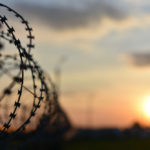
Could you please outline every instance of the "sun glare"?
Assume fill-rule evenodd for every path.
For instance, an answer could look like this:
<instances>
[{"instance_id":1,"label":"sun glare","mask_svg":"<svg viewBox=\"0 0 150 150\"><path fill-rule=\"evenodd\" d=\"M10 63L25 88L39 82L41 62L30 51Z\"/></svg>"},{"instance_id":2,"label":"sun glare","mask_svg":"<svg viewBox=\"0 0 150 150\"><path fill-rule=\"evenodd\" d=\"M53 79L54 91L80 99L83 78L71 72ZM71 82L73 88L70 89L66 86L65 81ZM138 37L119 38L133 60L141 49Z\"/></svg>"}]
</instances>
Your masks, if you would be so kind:
<instances>
[{"instance_id":1,"label":"sun glare","mask_svg":"<svg viewBox=\"0 0 150 150\"><path fill-rule=\"evenodd\" d=\"M145 115L148 117L150 117L150 97L147 97L145 100L144 107L143 107Z\"/></svg>"}]
</instances>

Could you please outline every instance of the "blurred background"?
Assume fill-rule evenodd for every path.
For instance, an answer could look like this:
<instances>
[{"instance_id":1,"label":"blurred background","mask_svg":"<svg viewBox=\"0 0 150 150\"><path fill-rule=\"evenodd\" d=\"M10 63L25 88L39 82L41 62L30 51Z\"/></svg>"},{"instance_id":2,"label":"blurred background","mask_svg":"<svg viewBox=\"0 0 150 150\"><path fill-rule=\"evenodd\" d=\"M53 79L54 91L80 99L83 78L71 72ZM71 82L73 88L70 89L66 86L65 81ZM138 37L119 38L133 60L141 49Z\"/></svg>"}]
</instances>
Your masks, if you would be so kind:
<instances>
[{"instance_id":1,"label":"blurred background","mask_svg":"<svg viewBox=\"0 0 150 150\"><path fill-rule=\"evenodd\" d=\"M150 1L146 0L61 0L44 0L40 1L34 0L8 0L4 2L12 7L29 20L30 24L34 29L36 50L33 52L35 57L46 71L51 74L52 78L56 83L60 98L60 103L67 114L72 124L76 128L86 128L95 130L101 128L115 128L122 129L130 127L136 121L144 127L150 127ZM134 127L141 128L136 123Z\"/></svg>"}]
</instances>

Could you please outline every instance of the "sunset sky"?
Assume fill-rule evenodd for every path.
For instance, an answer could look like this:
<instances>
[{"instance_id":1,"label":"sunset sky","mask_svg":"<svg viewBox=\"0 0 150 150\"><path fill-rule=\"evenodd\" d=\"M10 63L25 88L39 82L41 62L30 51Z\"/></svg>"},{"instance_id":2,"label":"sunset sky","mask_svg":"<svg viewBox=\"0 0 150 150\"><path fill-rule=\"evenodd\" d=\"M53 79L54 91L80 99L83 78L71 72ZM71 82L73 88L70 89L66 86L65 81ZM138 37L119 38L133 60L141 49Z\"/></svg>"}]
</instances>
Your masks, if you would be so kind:
<instances>
[{"instance_id":1,"label":"sunset sky","mask_svg":"<svg viewBox=\"0 0 150 150\"><path fill-rule=\"evenodd\" d=\"M51 74L54 81L54 69L57 65L63 56L66 60L60 65L62 72L60 90L61 88L61 93L60 102L70 118L74 126L85 127L111 127L109 126L125 127L130 126L133 122L138 121L145 125L150 125L150 115L146 109L147 102L150 96L150 0L44 0L40 1L34 0L10 0L4 1L0 0L1 3L8 4L22 14L30 23L34 30L36 49L34 52L35 58L40 62L41 66Z\"/></svg>"}]
</instances>

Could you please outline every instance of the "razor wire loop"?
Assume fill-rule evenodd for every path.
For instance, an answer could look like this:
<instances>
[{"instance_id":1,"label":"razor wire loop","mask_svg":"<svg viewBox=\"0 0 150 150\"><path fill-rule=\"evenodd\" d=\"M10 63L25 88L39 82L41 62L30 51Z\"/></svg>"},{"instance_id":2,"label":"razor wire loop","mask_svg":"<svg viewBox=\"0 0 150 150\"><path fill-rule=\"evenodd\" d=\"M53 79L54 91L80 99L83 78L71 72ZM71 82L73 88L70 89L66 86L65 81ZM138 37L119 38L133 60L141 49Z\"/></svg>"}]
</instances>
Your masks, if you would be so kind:
<instances>
[{"instance_id":1,"label":"razor wire loop","mask_svg":"<svg viewBox=\"0 0 150 150\"><path fill-rule=\"evenodd\" d=\"M43 83L45 88L46 94L46 100L49 100L49 94L50 96L49 90L46 83L44 81L45 76L44 78L43 76ZM30 118L18 129L19 131L22 127L22 130L27 123L28 122L29 124L29 120L31 117L30 115ZM10 40L8 38L4 38L6 37L2 34L4 34L2 31L1 35L2 33L1 37L8 41ZM40 69L40 68L35 61L33 61L35 66L36 66L36 68ZM44 71L40 70L40 74L41 73ZM32 111L32 117L34 114ZM19 47L22 49L23 49L21 46ZM10 57L12 56L8 56L6 57ZM34 111L36 111L37 107L36 109ZM51 110L50 107L49 110ZM10 41L14 41L12 40L11 40ZM15 58L16 60L16 55ZM11 43L13 42L9 42ZM55 91L54 93L56 93ZM53 102L49 102L51 103ZM6 34L5 33L5 35L6 35ZM8 34L7 35L8 37ZM53 85L53 87L54 87L54 86ZM41 100L41 99L40 98L40 100ZM53 104L51 104L51 105L52 105Z\"/></svg>"},{"instance_id":2,"label":"razor wire loop","mask_svg":"<svg viewBox=\"0 0 150 150\"><path fill-rule=\"evenodd\" d=\"M40 72L44 72L43 82L45 89L46 99L47 105L45 105L45 108L48 107L48 112L47 114L43 113L43 115L40 119L40 123L37 127L37 130L41 130L42 129L47 125L50 120L54 118L55 115L61 115L60 117L56 117L58 118L62 117L66 120L63 122L67 123L65 125L71 126L70 125L69 121L66 115L62 110L59 104L58 100L58 96L56 91L57 91L54 84L48 74L46 74L40 67L38 68L42 71ZM36 64L38 63L33 60L35 65L35 66L39 66ZM7 41L12 40L8 38L7 38ZM52 106L54 106L54 110L53 111ZM5 39L6 39L3 35L2 37ZM9 37L9 35L5 35L7 34L4 35ZM0 36L1 37L1 34L5 34L3 33L1 33ZM47 81L44 80L48 79L47 80ZM51 90L51 91L49 90L50 88Z\"/></svg>"},{"instance_id":3,"label":"razor wire loop","mask_svg":"<svg viewBox=\"0 0 150 150\"><path fill-rule=\"evenodd\" d=\"M48 78L49 81L47 82L49 82L51 87L52 87L53 91L57 92L56 91L55 86L54 84L48 75L46 75L39 65L38 64L38 63L33 60L35 59L32 59L32 62L35 64L33 65L37 67L35 68L37 68L41 71L39 72L43 72L44 76L43 79ZM10 35L4 32L0 32L0 37L7 41L11 44L13 44L13 40ZM50 99L50 95L51 95L49 91L49 89L46 83L44 82L42 83L44 84L46 91L45 90L46 94L46 100L49 100ZM5 59L8 58L10 58L16 60L17 58L17 56L15 55L13 56L9 55L5 55ZM21 49L23 49L22 46Z\"/></svg>"},{"instance_id":4,"label":"razor wire loop","mask_svg":"<svg viewBox=\"0 0 150 150\"><path fill-rule=\"evenodd\" d=\"M46 91L45 95L46 93L46 100L49 100L49 96L50 94L46 83L44 82L43 83L45 88L45 93ZM7 37L8 38L5 37L3 31L0 35L0 37L1 37L8 41L9 43L10 39ZM38 63L33 60L34 66L36 66L37 69L39 69L41 73L43 72L42 69L40 69L40 67L36 64ZM45 78L46 77L43 77L43 82L44 80ZM9 57L11 57L10 55ZM5 33L5 35L6 35L6 34ZM7 36L8 36L8 35L7 34ZM11 39L11 41L12 41L12 40ZM21 46L21 48L22 48L22 47ZM12 58L13 58L13 57L12 56Z\"/></svg>"},{"instance_id":5,"label":"razor wire loop","mask_svg":"<svg viewBox=\"0 0 150 150\"><path fill-rule=\"evenodd\" d=\"M18 51L18 54L13 55L7 54L3 55L1 50L0 53L0 72L1 70L0 76L7 74L10 78L11 76L12 81L3 92L1 96L0 97L0 103L4 98L6 96L11 96L13 87L17 84L20 86L17 92L18 97L14 104L14 110L10 113L9 118L3 126L2 130L0 130L0 140L6 137L8 140L8 130L11 126L11 121L16 119L17 111L20 107L22 103L21 98L22 98L23 90L24 89L30 93L33 97L33 102L31 110L29 115L23 123L18 127L16 129L9 137L9 138L13 138L17 134L24 130L31 121L32 118L36 116L36 111L40 109L41 102L45 102L45 109L42 116L39 120L40 120L40 124L38 124L37 129L41 127L41 128L45 128L49 122L50 120L54 120L57 116L58 119L62 119L59 117L63 117L65 120L65 122L69 124L67 117L59 105L57 91L52 81L49 77L42 69L34 59L31 53L31 50L35 47L33 43L34 36L32 34L32 28L30 27L28 22L17 12L9 7L5 5L0 3L0 7L4 8L14 15L14 16L20 20L23 25L25 25L25 31L28 32L27 39L29 40L27 45L26 46L26 47L23 46L21 41L16 37L15 32L16 29L10 26L8 22L9 21L5 15L4 16L0 15L0 23L8 30L6 31L0 31L0 39L2 39L15 46ZM24 84L25 80L25 74L26 70L30 70L32 79L32 86L33 90L28 89ZM10 59L15 62L11 69L5 68L6 60ZM10 72L10 71L14 69L18 69L19 68L18 74L16 76L12 76ZM36 82L36 81L37 79L40 83L40 87L39 88ZM48 108L48 112L45 112L46 108ZM60 125L61 127L61 122Z\"/></svg>"},{"instance_id":6,"label":"razor wire loop","mask_svg":"<svg viewBox=\"0 0 150 150\"><path fill-rule=\"evenodd\" d=\"M31 117L35 115L36 109L39 108L40 101L42 100L42 96L39 97L39 102L36 107L32 109L31 114L31 115L27 121L21 126L23 127L20 127L20 129L24 127L23 126L27 124L27 123L31 121L28 121L32 118ZM40 72L39 71L39 76L42 76L40 74L42 73ZM41 89L41 91L44 91L44 89ZM37 106L38 106L39 107L37 107Z\"/></svg>"},{"instance_id":7,"label":"razor wire loop","mask_svg":"<svg viewBox=\"0 0 150 150\"><path fill-rule=\"evenodd\" d=\"M31 51L31 49L35 47L33 43L33 39L35 38L32 34L32 29L29 25L28 21L25 20L22 15L21 15L17 12L11 8L5 5L0 3L0 7L2 7L9 11L9 12L13 13L15 17L19 19L21 22L21 23L25 25L25 29L28 33L27 39L28 38L29 39L29 43L27 44L28 52L28 57L32 57L29 55ZM10 34L9 31L8 34ZM10 43L12 42L11 40Z\"/></svg>"},{"instance_id":8,"label":"razor wire loop","mask_svg":"<svg viewBox=\"0 0 150 150\"><path fill-rule=\"evenodd\" d=\"M1 131L3 132L10 127L10 124L11 120L15 118L16 114L15 114L18 107L20 107L21 103L20 105L20 100L22 92L23 86L24 69L28 69L26 68L26 64L24 64L23 59L22 57L27 57L25 58L29 61L29 65L31 60L32 60L30 56L25 50L25 49L22 48L23 51L21 51L21 43L18 39L17 41L16 38L14 34L14 31L13 26L11 29L7 22L7 18L4 16L0 16L1 21L8 29L8 33L11 34L14 41L14 45L16 46L19 52L21 62L20 67L20 69L22 73L22 77L20 81L21 81L21 87L19 91L18 89L18 94L19 96L17 102L15 102L15 108L13 112L13 113L10 114L10 118L8 122L5 124L4 125L4 129ZM44 90L42 85L40 90L41 92L38 104L33 107L35 107L32 111L30 116L26 121L17 131L21 129L30 122L30 120L35 114L36 110L40 107L40 103L43 98L42 99L42 94ZM30 68L32 71L32 77L34 80L33 69L33 68L30 64ZM38 75L40 79L42 80L42 74L40 73L42 72L38 72ZM7 92L3 92L6 94L10 93L10 92L8 89ZM28 45L29 49L33 47ZM36 69L39 69L37 68L39 67L35 66ZM36 86L37 85L34 85L34 90ZM42 84L44 83L41 81L41 85ZM25 56L23 54L24 51ZM9 86L12 87L12 86L13 85Z\"/></svg>"},{"instance_id":9,"label":"razor wire loop","mask_svg":"<svg viewBox=\"0 0 150 150\"><path fill-rule=\"evenodd\" d=\"M29 42L27 46L28 48L28 52L29 54L34 47L35 47L33 43L33 39L35 38L32 34L32 30L33 30L29 25L28 21L25 20L22 15L21 15L17 12L11 8L5 5L0 3L0 7L2 7L8 10L8 11L13 13L15 17L18 17L16 18L20 19L21 23L25 25L25 29L28 33L27 39L28 37L29 41Z\"/></svg>"},{"instance_id":10,"label":"razor wire loop","mask_svg":"<svg viewBox=\"0 0 150 150\"><path fill-rule=\"evenodd\" d=\"M14 111L10 114L10 118L7 123L4 124L4 127L0 133L1 133L1 134L5 132L5 130L9 128L10 126L11 121L15 118L16 114L17 108L20 107L20 102L23 88L24 76L24 71L26 68L26 66L23 60L23 53L20 48L20 40L17 40L14 34L14 30L15 31L12 26L11 28L7 22L7 19L4 15L3 18L0 14L0 19L1 23L7 27L8 34L9 33L11 34L14 41L14 43L16 47L18 50L20 58L20 68L21 76L20 89L18 91L18 98L16 102L15 101L15 106ZM8 95L12 92L8 89L7 88L4 92L4 94L8 94ZM9 87L10 89L13 85L12 83L11 86ZM1 98L0 100L2 100ZM3 96L2 97L3 99Z\"/></svg>"},{"instance_id":11,"label":"razor wire loop","mask_svg":"<svg viewBox=\"0 0 150 150\"><path fill-rule=\"evenodd\" d=\"M23 17L13 10L8 7L4 6L7 8L8 8L8 10L15 13L15 17L16 16L21 19L22 23L26 25L26 30L29 31L29 36L26 37L29 39L29 44L27 45L28 47L28 53L30 53L32 47L33 49L34 45L32 43L32 39L34 39L34 36L32 36L31 31L32 31L28 24L28 22L23 19ZM8 32L7 35L12 34L10 33L15 31L13 30L15 29L11 28L7 30L9 31ZM25 52L25 53L27 56L28 57L32 57L30 55ZM12 43L14 41L11 40L8 42ZM33 81L34 83L34 80Z\"/></svg>"}]
</instances>

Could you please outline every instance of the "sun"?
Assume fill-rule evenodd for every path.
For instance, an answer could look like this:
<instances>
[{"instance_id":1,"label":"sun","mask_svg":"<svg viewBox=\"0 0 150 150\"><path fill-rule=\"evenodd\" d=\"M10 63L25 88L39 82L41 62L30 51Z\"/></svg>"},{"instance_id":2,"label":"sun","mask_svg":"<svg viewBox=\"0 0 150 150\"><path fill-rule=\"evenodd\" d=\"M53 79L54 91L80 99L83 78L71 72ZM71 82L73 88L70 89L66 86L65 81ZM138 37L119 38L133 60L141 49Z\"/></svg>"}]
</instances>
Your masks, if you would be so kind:
<instances>
[{"instance_id":1,"label":"sun","mask_svg":"<svg viewBox=\"0 0 150 150\"><path fill-rule=\"evenodd\" d=\"M143 108L144 112L147 117L150 117L150 96L146 98L145 97L145 102L143 106Z\"/></svg>"}]
</instances>

